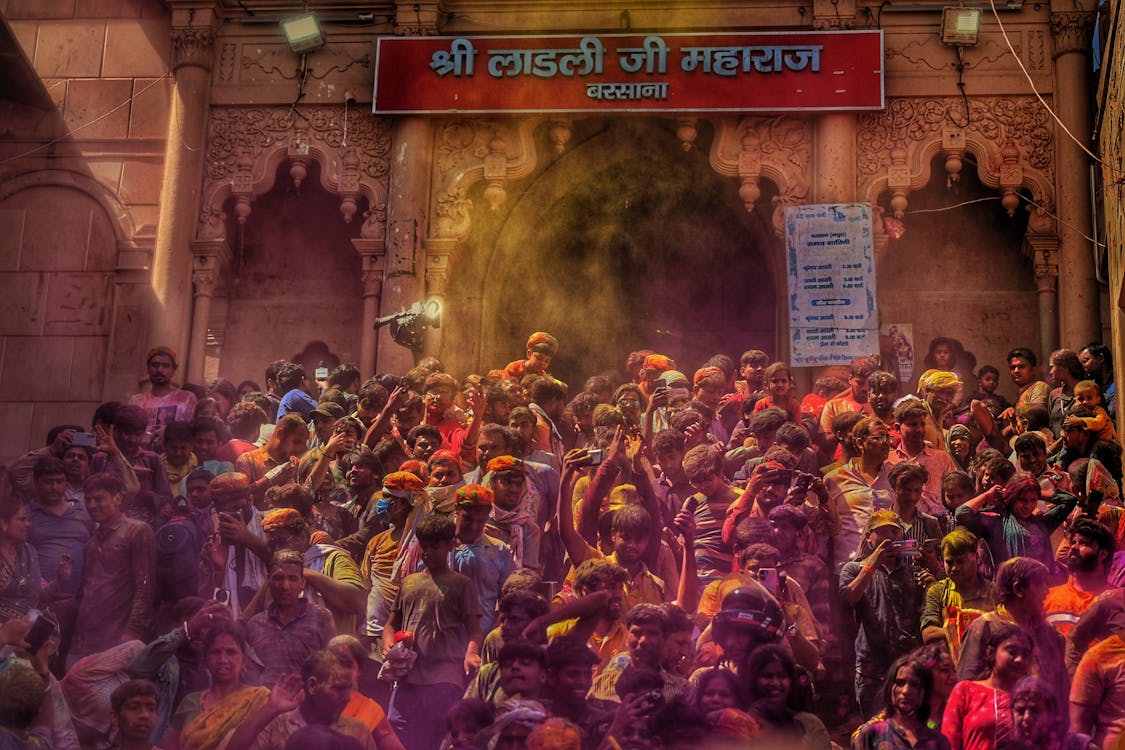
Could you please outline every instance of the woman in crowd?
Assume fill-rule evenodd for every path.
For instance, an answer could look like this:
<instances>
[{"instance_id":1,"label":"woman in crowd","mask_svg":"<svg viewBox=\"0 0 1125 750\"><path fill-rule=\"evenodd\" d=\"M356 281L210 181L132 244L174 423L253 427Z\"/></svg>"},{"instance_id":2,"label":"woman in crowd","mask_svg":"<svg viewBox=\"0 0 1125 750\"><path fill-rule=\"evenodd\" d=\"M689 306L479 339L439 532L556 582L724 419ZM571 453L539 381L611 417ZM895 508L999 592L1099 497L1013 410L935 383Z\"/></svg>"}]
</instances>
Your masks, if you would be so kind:
<instances>
[{"instance_id":1,"label":"woman in crowd","mask_svg":"<svg viewBox=\"0 0 1125 750\"><path fill-rule=\"evenodd\" d=\"M270 692L268 688L251 686L244 680L244 672L250 665L243 628L240 624L224 621L215 623L209 628L204 643L205 660L211 679L211 688L185 696L172 718L164 740L164 750L215 750L227 735L267 702Z\"/></svg>"},{"instance_id":2,"label":"woman in crowd","mask_svg":"<svg viewBox=\"0 0 1125 750\"><path fill-rule=\"evenodd\" d=\"M746 671L749 676L749 703L752 714L756 716L767 734L769 728L786 730L796 726L804 740L803 746L807 750L829 750L832 741L822 720L808 710L811 703L811 682L806 674L798 668L790 653L780 646L771 644L756 648L749 657Z\"/></svg>"},{"instance_id":3,"label":"woman in crowd","mask_svg":"<svg viewBox=\"0 0 1125 750\"><path fill-rule=\"evenodd\" d=\"M955 686L946 705L942 721L942 732L948 740L951 750L995 750L1001 742L1012 738L1014 731L1011 694L1018 682L1029 674L1033 661L1033 645L1027 633L1016 625L1004 624L995 628L985 647L984 671L976 681L963 680Z\"/></svg>"},{"instance_id":4,"label":"woman in crowd","mask_svg":"<svg viewBox=\"0 0 1125 750\"><path fill-rule=\"evenodd\" d=\"M1051 535L1066 519L1077 503L1077 497L1057 490L1051 499L1052 505L1046 512L1037 513L1042 491L1035 476L1026 472L1018 472L1002 486L995 485L957 509L954 520L986 540L994 560L1001 561L1019 556L1032 557L1053 569L1054 564Z\"/></svg>"},{"instance_id":5,"label":"woman in crowd","mask_svg":"<svg viewBox=\"0 0 1125 750\"><path fill-rule=\"evenodd\" d=\"M852 750L946 750L949 746L948 739L928 726L933 690L932 672L910 654L897 659L889 668L883 687L884 711L859 728L852 737Z\"/></svg>"},{"instance_id":6,"label":"woman in crowd","mask_svg":"<svg viewBox=\"0 0 1125 750\"><path fill-rule=\"evenodd\" d=\"M1048 683L1040 679L1030 677L1022 680L1012 693L1012 709L1016 740L1022 750L1097 750L1089 735L1067 731L1067 720L1055 692Z\"/></svg>"},{"instance_id":7,"label":"woman in crowd","mask_svg":"<svg viewBox=\"0 0 1125 750\"><path fill-rule=\"evenodd\" d=\"M37 552L28 542L31 525L26 506L15 498L0 499L0 623L27 615L28 611L38 605L41 591L41 578Z\"/></svg>"},{"instance_id":8,"label":"woman in crowd","mask_svg":"<svg viewBox=\"0 0 1125 750\"><path fill-rule=\"evenodd\" d=\"M695 689L696 707L704 716L709 716L724 709L730 708L745 710L745 691L742 685L733 672L721 667L715 667L702 674L699 678Z\"/></svg>"}]
</instances>

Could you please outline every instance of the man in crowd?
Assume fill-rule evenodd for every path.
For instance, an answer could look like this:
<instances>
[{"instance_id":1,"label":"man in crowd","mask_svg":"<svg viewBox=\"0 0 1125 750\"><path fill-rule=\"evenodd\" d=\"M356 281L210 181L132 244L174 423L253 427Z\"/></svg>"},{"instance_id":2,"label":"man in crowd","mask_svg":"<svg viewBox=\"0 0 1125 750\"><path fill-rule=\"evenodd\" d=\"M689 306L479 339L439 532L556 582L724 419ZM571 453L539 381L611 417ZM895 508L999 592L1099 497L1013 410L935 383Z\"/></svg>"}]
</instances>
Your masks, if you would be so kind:
<instances>
[{"instance_id":1,"label":"man in crowd","mask_svg":"<svg viewBox=\"0 0 1125 750\"><path fill-rule=\"evenodd\" d=\"M122 508L125 492L123 484L114 474L94 474L84 484L87 510L97 529L86 548L75 633L69 656L71 665L80 658L130 640L146 642L152 634L155 592L155 539L153 531L147 524L124 516Z\"/></svg>"},{"instance_id":2,"label":"man in crowd","mask_svg":"<svg viewBox=\"0 0 1125 750\"><path fill-rule=\"evenodd\" d=\"M158 346L148 351L145 359L149 388L147 392L132 395L129 402L142 408L147 416L144 443L149 449L158 450L164 426L174 421L190 422L194 415L196 397L192 392L180 389L172 380L178 367L176 353L168 346Z\"/></svg>"}]
</instances>

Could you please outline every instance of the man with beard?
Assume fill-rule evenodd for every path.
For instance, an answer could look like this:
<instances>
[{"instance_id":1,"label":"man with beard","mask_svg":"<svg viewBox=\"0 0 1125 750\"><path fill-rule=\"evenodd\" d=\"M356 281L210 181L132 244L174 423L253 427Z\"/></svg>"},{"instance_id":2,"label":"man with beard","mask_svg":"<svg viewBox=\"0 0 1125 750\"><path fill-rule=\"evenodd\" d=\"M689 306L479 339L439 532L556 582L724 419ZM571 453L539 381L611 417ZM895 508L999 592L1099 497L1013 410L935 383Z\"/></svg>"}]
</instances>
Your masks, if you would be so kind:
<instances>
[{"instance_id":1,"label":"man with beard","mask_svg":"<svg viewBox=\"0 0 1125 750\"><path fill-rule=\"evenodd\" d=\"M190 422L194 415L196 397L190 391L182 390L171 382L177 368L176 354L173 350L163 345L150 350L146 357L146 366L150 390L146 392L135 394L130 398L130 403L143 408L148 417L145 447L159 451L158 445L164 426L173 421Z\"/></svg>"},{"instance_id":2,"label":"man with beard","mask_svg":"<svg viewBox=\"0 0 1125 750\"><path fill-rule=\"evenodd\" d=\"M1115 550L1114 537L1108 529L1090 518L1081 518L1072 525L1066 545L1061 545L1056 557L1069 571L1067 582L1049 589L1043 608L1047 621L1064 636L1069 636L1071 630L1096 597L1108 588L1107 571Z\"/></svg>"}]
</instances>

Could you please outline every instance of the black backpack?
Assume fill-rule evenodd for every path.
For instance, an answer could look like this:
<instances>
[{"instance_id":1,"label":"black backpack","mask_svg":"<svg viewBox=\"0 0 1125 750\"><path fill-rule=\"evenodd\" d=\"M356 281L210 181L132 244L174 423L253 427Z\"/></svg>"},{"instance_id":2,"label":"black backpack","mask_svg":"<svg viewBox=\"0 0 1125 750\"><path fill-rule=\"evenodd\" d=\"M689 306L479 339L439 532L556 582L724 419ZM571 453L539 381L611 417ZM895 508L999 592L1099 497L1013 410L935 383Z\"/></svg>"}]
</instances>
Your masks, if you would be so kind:
<instances>
[{"instance_id":1,"label":"black backpack","mask_svg":"<svg viewBox=\"0 0 1125 750\"><path fill-rule=\"evenodd\" d=\"M156 531L156 570L157 602L175 602L185 597L198 596L200 588L200 560L203 543L203 535L193 519L180 516L169 520Z\"/></svg>"}]
</instances>

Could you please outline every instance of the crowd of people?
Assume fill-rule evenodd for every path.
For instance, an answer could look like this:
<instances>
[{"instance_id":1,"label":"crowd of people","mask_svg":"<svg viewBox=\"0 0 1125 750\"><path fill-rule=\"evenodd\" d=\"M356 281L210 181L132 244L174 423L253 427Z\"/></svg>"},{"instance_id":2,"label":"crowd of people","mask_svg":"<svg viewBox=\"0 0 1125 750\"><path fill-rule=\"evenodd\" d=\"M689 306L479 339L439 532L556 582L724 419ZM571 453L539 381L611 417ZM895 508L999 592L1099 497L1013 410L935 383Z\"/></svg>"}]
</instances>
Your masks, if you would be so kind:
<instances>
[{"instance_id":1,"label":"crowd of people","mask_svg":"<svg viewBox=\"0 0 1125 750\"><path fill-rule=\"evenodd\" d=\"M43 445L0 470L0 748L163 750L374 748L381 750L614 750L767 747L831 750L1123 750L1125 743L1125 514L1111 352L1098 343L1052 352L1044 369L1029 348L1012 349L1003 368L971 365L955 339L934 339L918 382L902 382L874 356L855 359L844 377L823 376L801 395L791 367L757 350L713 357L692 372L657 351L632 352L621 375L597 373L576 389L549 374L559 342L540 331L507 367L457 378L431 357L404 373L365 375L347 363L309 375L301 364L278 360L265 367L264 382L177 384L177 355L166 346L150 350L142 392L50 428ZM1000 395L1001 368L1011 380L1014 404Z\"/></svg>"}]
</instances>

